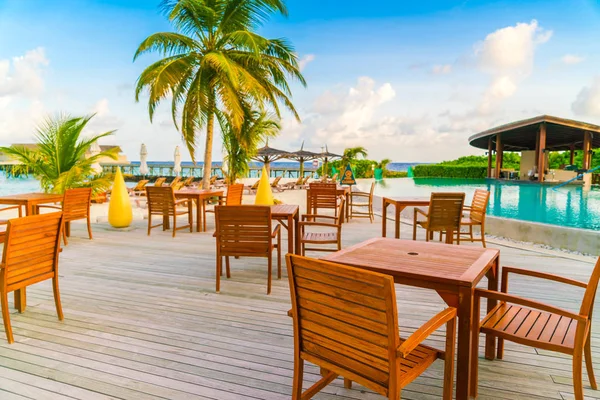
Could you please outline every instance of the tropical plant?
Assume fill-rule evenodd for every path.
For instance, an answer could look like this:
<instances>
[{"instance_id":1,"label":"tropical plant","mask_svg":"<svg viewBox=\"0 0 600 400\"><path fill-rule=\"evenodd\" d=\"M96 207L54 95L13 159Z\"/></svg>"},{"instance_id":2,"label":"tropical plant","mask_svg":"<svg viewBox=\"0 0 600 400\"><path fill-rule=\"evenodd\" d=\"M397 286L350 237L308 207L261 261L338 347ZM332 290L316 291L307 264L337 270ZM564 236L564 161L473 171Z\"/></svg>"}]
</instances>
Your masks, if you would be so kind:
<instances>
[{"instance_id":1,"label":"tropical plant","mask_svg":"<svg viewBox=\"0 0 600 400\"><path fill-rule=\"evenodd\" d=\"M229 116L232 126L239 131L247 114L244 105L250 103L261 109L272 108L276 115L280 117L279 101L299 120L298 115L291 101L291 91L287 80L288 76L297 79L302 85L306 84L299 68L298 59L290 43L283 39L268 39L257 34L256 30L262 26L273 13L288 14L283 0L162 0L161 8L177 31L152 34L142 42L135 53L134 60L144 53L156 52L165 57L149 66L138 77L136 92L136 101L140 101L140 94L147 88L149 96L148 103L149 116L152 122L155 109L162 100L170 97L172 116L175 126L181 133L193 160L195 156L196 141L199 129L206 128L206 142L204 158L204 185L208 185L211 170L213 133L215 115L220 111Z\"/></svg>"},{"instance_id":2,"label":"tropical plant","mask_svg":"<svg viewBox=\"0 0 600 400\"><path fill-rule=\"evenodd\" d=\"M243 123L241 129L237 130L229 117L222 114L219 115L219 121L221 129L224 149L226 153L224 157L223 162L226 167L226 176L230 184L235 183L237 179L247 175L249 171L248 163L255 154L260 144L267 140L270 137L275 137L282 128L276 115L263 111L248 111Z\"/></svg>"},{"instance_id":3,"label":"tropical plant","mask_svg":"<svg viewBox=\"0 0 600 400\"><path fill-rule=\"evenodd\" d=\"M39 180L42 188L45 192L62 193L67 189L81 187L91 187L95 193L109 189L111 182L106 175L95 174L93 167L101 158L108 157L117 160L118 148L102 151L86 158L86 153L100 138L110 135L115 131L107 132L87 138L82 138L82 132L93 116L77 117L66 115L61 115L53 117L48 117L37 129L36 137L37 145L33 148L22 146L0 147L0 151L21 163L18 167L29 173Z\"/></svg>"},{"instance_id":4,"label":"tropical plant","mask_svg":"<svg viewBox=\"0 0 600 400\"><path fill-rule=\"evenodd\" d=\"M387 166L387 165L391 163L391 160L386 158L376 163L375 166L376 169L380 169L385 170Z\"/></svg>"},{"instance_id":5,"label":"tropical plant","mask_svg":"<svg viewBox=\"0 0 600 400\"><path fill-rule=\"evenodd\" d=\"M366 149L361 146L358 147L346 148L343 153L341 160L341 165L346 166L344 165L351 164L357 160L358 160L358 156L362 156L362 158L366 158L368 154Z\"/></svg>"}]
</instances>

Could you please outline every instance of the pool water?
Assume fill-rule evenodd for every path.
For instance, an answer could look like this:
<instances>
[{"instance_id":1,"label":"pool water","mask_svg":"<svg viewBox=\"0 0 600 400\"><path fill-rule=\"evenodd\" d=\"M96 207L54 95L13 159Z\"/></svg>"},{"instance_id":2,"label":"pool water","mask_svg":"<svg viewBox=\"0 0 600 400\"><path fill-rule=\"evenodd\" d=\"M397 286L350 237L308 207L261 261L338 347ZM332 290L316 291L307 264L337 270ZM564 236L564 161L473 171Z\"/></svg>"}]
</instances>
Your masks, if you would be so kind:
<instances>
[{"instance_id":1,"label":"pool water","mask_svg":"<svg viewBox=\"0 0 600 400\"><path fill-rule=\"evenodd\" d=\"M470 204L475 189L482 188L491 191L487 214L492 216L592 230L600 230L600 187L594 187L589 191L584 191L581 186L564 186L553 191L553 186L527 182L514 182L487 180L445 179L421 178L402 178L384 180L376 184L375 195L392 197L397 196L423 196L427 197L433 192L466 192L465 204ZM368 190L370 186L370 181L361 181L358 186L362 190Z\"/></svg>"}]
</instances>

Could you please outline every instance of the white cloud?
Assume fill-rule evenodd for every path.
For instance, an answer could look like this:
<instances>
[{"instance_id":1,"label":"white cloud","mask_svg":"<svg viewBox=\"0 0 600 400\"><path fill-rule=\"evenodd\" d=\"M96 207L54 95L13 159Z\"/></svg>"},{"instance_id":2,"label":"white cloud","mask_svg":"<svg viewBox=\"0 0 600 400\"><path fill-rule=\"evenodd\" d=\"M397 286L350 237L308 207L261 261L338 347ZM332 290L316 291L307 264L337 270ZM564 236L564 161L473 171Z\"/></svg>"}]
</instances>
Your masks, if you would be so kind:
<instances>
[{"instance_id":1,"label":"white cloud","mask_svg":"<svg viewBox=\"0 0 600 400\"><path fill-rule=\"evenodd\" d=\"M316 57L315 56L314 54L307 54L298 61L300 71L303 71L310 62L314 61Z\"/></svg>"},{"instance_id":2,"label":"white cloud","mask_svg":"<svg viewBox=\"0 0 600 400\"><path fill-rule=\"evenodd\" d=\"M600 117L600 76L596 76L590 86L583 87L577 96L576 100L572 104L572 111L577 115L593 116Z\"/></svg>"},{"instance_id":3,"label":"white cloud","mask_svg":"<svg viewBox=\"0 0 600 400\"><path fill-rule=\"evenodd\" d=\"M564 64L569 65L579 64L585 60L583 57L571 54L567 54L561 58L561 60Z\"/></svg>"},{"instance_id":4,"label":"white cloud","mask_svg":"<svg viewBox=\"0 0 600 400\"><path fill-rule=\"evenodd\" d=\"M448 64L444 64L446 65L437 65L433 66L432 71L433 74L439 75L443 75L451 73L452 69L452 65Z\"/></svg>"},{"instance_id":5,"label":"white cloud","mask_svg":"<svg viewBox=\"0 0 600 400\"><path fill-rule=\"evenodd\" d=\"M16 96L37 97L43 90L44 85L43 78L43 69L50 62L46 59L44 49L40 47L33 50L28 51L25 55L12 58L12 60L0 60L0 96Z\"/></svg>"},{"instance_id":6,"label":"white cloud","mask_svg":"<svg viewBox=\"0 0 600 400\"><path fill-rule=\"evenodd\" d=\"M96 114L97 117L102 117L108 115L110 112L109 105L109 101L107 98L103 98L96 103L92 109L92 112Z\"/></svg>"}]
</instances>

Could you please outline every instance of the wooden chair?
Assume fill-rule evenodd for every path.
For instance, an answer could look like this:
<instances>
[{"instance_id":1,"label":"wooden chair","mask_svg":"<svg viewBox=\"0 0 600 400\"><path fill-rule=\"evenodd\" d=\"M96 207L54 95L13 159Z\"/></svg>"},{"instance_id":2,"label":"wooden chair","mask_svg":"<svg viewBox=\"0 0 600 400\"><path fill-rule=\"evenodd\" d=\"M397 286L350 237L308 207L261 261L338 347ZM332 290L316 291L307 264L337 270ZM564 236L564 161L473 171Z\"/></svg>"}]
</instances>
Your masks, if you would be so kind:
<instances>
[{"instance_id":1,"label":"wooden chair","mask_svg":"<svg viewBox=\"0 0 600 400\"><path fill-rule=\"evenodd\" d=\"M418 208L414 208L413 234L413 240L416 240L417 226L420 226L426 230L426 241L432 240L434 232L447 233L446 238L446 243L453 244L454 233L459 231L465 195L464 193L447 193L441 192L431 194L430 204L427 212ZM426 220L418 220L418 214L425 216ZM456 235L457 239L457 244L460 244L460 235Z\"/></svg>"},{"instance_id":2,"label":"wooden chair","mask_svg":"<svg viewBox=\"0 0 600 400\"><path fill-rule=\"evenodd\" d=\"M183 182L182 186L184 187L188 187L192 185L194 180L194 177L192 176L188 176Z\"/></svg>"},{"instance_id":3,"label":"wooden chair","mask_svg":"<svg viewBox=\"0 0 600 400\"><path fill-rule=\"evenodd\" d=\"M128 189L129 194L134 196L138 196L145 195L145 187L149 182L149 180L141 180L139 181L138 181L135 187Z\"/></svg>"},{"instance_id":4,"label":"wooden chair","mask_svg":"<svg viewBox=\"0 0 600 400\"><path fill-rule=\"evenodd\" d=\"M337 184L333 183L310 183L307 193L307 212L310 214L317 214L319 209L333 209L336 217L337 215L338 205Z\"/></svg>"},{"instance_id":5,"label":"wooden chair","mask_svg":"<svg viewBox=\"0 0 600 400\"><path fill-rule=\"evenodd\" d=\"M398 315L393 277L346 266L288 254L286 258L290 285L292 308L288 314L293 317L294 343L294 372L292 394L292 400L309 399L339 376L343 377L345 387L349 389L354 382L394 400L400 399L402 389L416 378L438 359L445 360L444 373L443 400L451 400L453 392L454 355L456 334L456 309L451 307L439 313L419 328L405 340L399 336ZM302 393L304 364L305 360L320 367L324 377ZM443 325L446 325L445 351L423 345L422 342Z\"/></svg>"},{"instance_id":6,"label":"wooden chair","mask_svg":"<svg viewBox=\"0 0 600 400\"><path fill-rule=\"evenodd\" d=\"M337 251L341 250L341 246L342 224L344 220L345 198L341 195L338 207L339 209L335 216L312 214L306 214L302 216L302 220L299 224L300 233L299 236L299 242L301 246L301 254L304 255L306 250L313 251ZM321 230L313 232L307 232L305 227L333 228L333 231L325 232ZM315 244L324 245L335 244L336 248L319 247L317 248L306 248L306 244ZM316 221L321 218L334 221L332 223L320 222Z\"/></svg>"},{"instance_id":7,"label":"wooden chair","mask_svg":"<svg viewBox=\"0 0 600 400\"><path fill-rule=\"evenodd\" d=\"M305 177L301 184L296 188L301 189L307 189L309 187L309 183L308 182L310 178L311 180L312 175L308 175L310 176Z\"/></svg>"},{"instance_id":8,"label":"wooden chair","mask_svg":"<svg viewBox=\"0 0 600 400\"><path fill-rule=\"evenodd\" d=\"M292 182L288 182L280 186L283 190L295 189L302 185L304 179L301 175L297 180Z\"/></svg>"},{"instance_id":9,"label":"wooden chair","mask_svg":"<svg viewBox=\"0 0 600 400\"><path fill-rule=\"evenodd\" d=\"M244 189L248 191L249 195L250 194L256 193L258 186L260 182L260 180L259 178L254 184L245 186Z\"/></svg>"},{"instance_id":10,"label":"wooden chair","mask_svg":"<svg viewBox=\"0 0 600 400\"><path fill-rule=\"evenodd\" d=\"M2 259L0 266L0 295L3 321L8 343L14 342L8 305L8 293L15 291L48 279L52 279L55 304L59 320L63 321L63 315L60 298L58 279L58 257L60 249L60 234L64 224L63 219L63 213L53 212L40 215L28 216L8 221Z\"/></svg>"},{"instance_id":11,"label":"wooden chair","mask_svg":"<svg viewBox=\"0 0 600 400\"><path fill-rule=\"evenodd\" d=\"M181 181L181 177L177 176L171 181L172 182L168 185L173 188L175 189L173 190L177 190Z\"/></svg>"},{"instance_id":12,"label":"wooden chair","mask_svg":"<svg viewBox=\"0 0 600 400\"><path fill-rule=\"evenodd\" d=\"M284 190L280 187L279 183L282 178L282 176L279 176L274 179L274 180L270 185L272 189L279 192L283 191Z\"/></svg>"},{"instance_id":13,"label":"wooden chair","mask_svg":"<svg viewBox=\"0 0 600 400\"><path fill-rule=\"evenodd\" d=\"M279 224L272 228L271 207L267 206L223 206L217 205L215 209L216 230L214 235L216 239L217 252L216 275L216 293L220 292L220 279L222 272L222 258L225 257L227 279L231 277L229 257L265 257L268 261L267 295L271 293L272 273L272 251L277 248L277 279L281 279L281 232Z\"/></svg>"},{"instance_id":14,"label":"wooden chair","mask_svg":"<svg viewBox=\"0 0 600 400\"><path fill-rule=\"evenodd\" d=\"M188 199L176 200L173 188L168 186L164 187L156 187L146 186L147 193L148 215L148 235L150 235L152 228L162 226L164 231L169 229L169 219L173 216L173 230L172 237L176 237L176 231L179 230L189 228L191 233L193 229L193 215L192 206L193 202ZM177 217L188 214L188 225L177 227ZM162 221L160 224L152 225L152 215L158 215L162 217ZM178 210L177 206L186 206L187 210Z\"/></svg>"},{"instance_id":15,"label":"wooden chair","mask_svg":"<svg viewBox=\"0 0 600 400\"><path fill-rule=\"evenodd\" d=\"M470 213L468 217L463 216L461 219L461 226L468 226L469 230L468 232L459 232L463 236L468 235L470 242L482 242L483 247L486 248L485 235L485 224L486 214L490 193L488 190L477 189L474 194L471 206L465 206L462 210ZM481 238L476 240L473 235L473 226L480 226Z\"/></svg>"},{"instance_id":16,"label":"wooden chair","mask_svg":"<svg viewBox=\"0 0 600 400\"><path fill-rule=\"evenodd\" d=\"M157 187L162 187L164 184L166 180L167 179L163 177L158 177L154 183L154 186Z\"/></svg>"},{"instance_id":17,"label":"wooden chair","mask_svg":"<svg viewBox=\"0 0 600 400\"><path fill-rule=\"evenodd\" d=\"M373 199L375 184L373 181L369 193L356 191L350 191L350 215L352 218L357 217L369 218L372 224L374 218L373 203ZM355 211L354 207L367 207L367 212L361 211Z\"/></svg>"},{"instance_id":18,"label":"wooden chair","mask_svg":"<svg viewBox=\"0 0 600 400\"><path fill-rule=\"evenodd\" d=\"M70 235L70 222L86 218L88 234L91 241L92 237L90 210L92 192L92 188L77 188L75 189L69 189L65 191L62 206L60 207L49 205L40 205L39 208L49 208L62 211L63 215L63 222L65 225L62 231L63 235L64 244L68 245L68 238Z\"/></svg>"},{"instance_id":19,"label":"wooden chair","mask_svg":"<svg viewBox=\"0 0 600 400\"><path fill-rule=\"evenodd\" d=\"M235 184L233 185L229 185L228 187L226 196L222 196L218 198L218 205L224 205L228 206L235 205L242 205L242 197L244 188L244 184ZM215 213L214 209L207 209L206 206L210 200L206 198L203 210L203 228L206 232L206 221L207 213Z\"/></svg>"},{"instance_id":20,"label":"wooden chair","mask_svg":"<svg viewBox=\"0 0 600 400\"><path fill-rule=\"evenodd\" d=\"M485 298L499 302L473 330L472 347L472 381L471 393L476 396L477 392L478 344L480 332L498 337L497 357L502 360L504 351L504 340L510 341L544 350L560 352L572 356L574 394L576 400L583 400L582 362L584 357L591 388L598 390L593 370L591 347L591 323L594 301L600 276L600 257L598 259L588 283L546 273L510 267L502 267L502 277L501 292L476 289L474 299L475 316L480 314L480 298ZM508 273L548 280L578 287L586 288L578 314L551 305L508 294Z\"/></svg>"}]
</instances>

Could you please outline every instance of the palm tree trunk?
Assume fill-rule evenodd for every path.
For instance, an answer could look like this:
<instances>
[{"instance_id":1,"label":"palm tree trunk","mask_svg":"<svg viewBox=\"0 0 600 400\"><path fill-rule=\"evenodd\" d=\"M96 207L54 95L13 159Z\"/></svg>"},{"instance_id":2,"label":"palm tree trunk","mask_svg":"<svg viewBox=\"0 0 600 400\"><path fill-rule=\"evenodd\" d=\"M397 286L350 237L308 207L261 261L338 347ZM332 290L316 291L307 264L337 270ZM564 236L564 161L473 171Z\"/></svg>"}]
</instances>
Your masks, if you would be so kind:
<instances>
[{"instance_id":1,"label":"palm tree trunk","mask_svg":"<svg viewBox=\"0 0 600 400\"><path fill-rule=\"evenodd\" d=\"M209 101L208 107L210 111L207 122L206 139L206 144L204 158L203 178L202 183L202 189L210 189L210 184L212 165L212 152L213 140L214 124L214 120L216 104L215 97L212 95Z\"/></svg>"}]
</instances>

